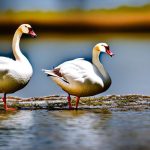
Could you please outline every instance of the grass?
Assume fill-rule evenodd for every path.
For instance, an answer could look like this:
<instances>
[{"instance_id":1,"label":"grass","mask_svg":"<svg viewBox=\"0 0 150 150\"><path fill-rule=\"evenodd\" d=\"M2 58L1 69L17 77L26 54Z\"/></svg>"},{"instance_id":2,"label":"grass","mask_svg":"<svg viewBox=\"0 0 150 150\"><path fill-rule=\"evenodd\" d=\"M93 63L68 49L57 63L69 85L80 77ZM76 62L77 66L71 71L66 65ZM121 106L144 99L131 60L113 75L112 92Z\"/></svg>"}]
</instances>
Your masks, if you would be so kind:
<instances>
[{"instance_id":1,"label":"grass","mask_svg":"<svg viewBox=\"0 0 150 150\"><path fill-rule=\"evenodd\" d=\"M95 106L101 106L105 103L102 101L103 97L97 97L99 98L93 97L83 97L85 98L81 98L79 102L80 105ZM72 105L75 105L76 101L76 100L75 96L73 99L72 97Z\"/></svg>"}]
</instances>

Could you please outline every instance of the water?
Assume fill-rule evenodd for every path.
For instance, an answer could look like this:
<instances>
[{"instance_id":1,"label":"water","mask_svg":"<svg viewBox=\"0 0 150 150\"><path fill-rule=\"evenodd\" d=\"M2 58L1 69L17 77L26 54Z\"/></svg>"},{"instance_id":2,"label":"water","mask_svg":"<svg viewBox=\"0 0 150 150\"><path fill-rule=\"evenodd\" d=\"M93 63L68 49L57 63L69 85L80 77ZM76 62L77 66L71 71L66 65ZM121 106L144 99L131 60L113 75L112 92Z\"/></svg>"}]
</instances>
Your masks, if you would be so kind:
<instances>
[{"instance_id":1,"label":"water","mask_svg":"<svg viewBox=\"0 0 150 150\"><path fill-rule=\"evenodd\" d=\"M140 150L146 150L150 149L150 144L149 146L150 139L149 134L150 136L150 111L144 112L131 112L133 111L125 112L114 112L110 114L103 114L98 112L98 110L84 111L48 111L44 110L38 111L21 111L10 113L6 112L0 113L0 150L31 150L35 149L40 150L46 150L50 149L57 150L76 150L80 149L85 150L101 150L99 149L108 150Z\"/></svg>"},{"instance_id":2,"label":"water","mask_svg":"<svg viewBox=\"0 0 150 150\"><path fill-rule=\"evenodd\" d=\"M51 34L47 34L37 33L39 36L35 39L30 38L26 39L26 38L21 39L21 48L23 52L29 59L32 65L34 70L34 74L31 80L27 86L23 89L11 95L22 97L26 97L43 96L53 94L61 94L65 95L65 92L54 83L41 71L43 68L47 69L51 69L64 61L69 60L80 57L83 57L90 60L91 58L91 52L94 45L100 42L107 42L110 46L110 48L116 55L112 58L104 54L101 58L102 62L109 73L112 79L112 84L110 88L104 93L101 95L114 94L142 94L149 95L150 89L150 58L150 34L107 34L109 33L101 34L94 34L86 35L78 34L80 35ZM0 36L0 55L5 56L11 56L11 42L12 38L9 34L9 36Z\"/></svg>"}]
</instances>

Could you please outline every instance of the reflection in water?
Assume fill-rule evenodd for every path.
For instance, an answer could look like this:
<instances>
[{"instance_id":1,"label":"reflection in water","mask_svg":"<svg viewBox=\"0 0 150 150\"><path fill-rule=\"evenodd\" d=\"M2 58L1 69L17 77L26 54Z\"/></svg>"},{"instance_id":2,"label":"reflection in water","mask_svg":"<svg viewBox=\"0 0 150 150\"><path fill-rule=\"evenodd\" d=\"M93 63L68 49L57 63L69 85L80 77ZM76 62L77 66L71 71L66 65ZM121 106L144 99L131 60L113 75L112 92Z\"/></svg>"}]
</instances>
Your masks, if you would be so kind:
<instances>
[{"instance_id":1,"label":"reflection in water","mask_svg":"<svg viewBox=\"0 0 150 150\"><path fill-rule=\"evenodd\" d=\"M104 136L100 136L99 134L103 134L102 128L106 125L107 120L110 119L111 115L110 114L105 116L105 114L97 114L86 111L72 111L72 113L71 114L68 110L67 113L63 114L63 118L61 114L61 118L65 123L65 125L67 125L69 130L64 131L62 132L64 137L65 137L65 141L69 141L68 142L69 149L78 149L80 146L80 149L93 149L104 148L103 145Z\"/></svg>"},{"instance_id":2,"label":"reflection in water","mask_svg":"<svg viewBox=\"0 0 150 150\"><path fill-rule=\"evenodd\" d=\"M3 146L5 149L5 146L7 150L12 149L23 149L20 147L24 147L25 146L26 148L30 147L30 137L31 139L33 135L28 132L27 129L29 129L32 125L33 121L32 120L32 114L29 112L21 111L17 111L19 112L10 112L0 113L0 116L2 116L4 115L8 117L4 119L6 120L1 119L3 117L0 117L0 147L3 149Z\"/></svg>"},{"instance_id":3,"label":"reflection in water","mask_svg":"<svg viewBox=\"0 0 150 150\"><path fill-rule=\"evenodd\" d=\"M43 74L42 70L43 68L50 69L56 66L64 61L80 57L83 57L89 59L91 58L91 51L93 47L96 43L103 42L109 43L111 49L116 55L112 58L103 54L102 61L105 67L108 71L112 79L112 86L102 95L111 94L131 94L135 93L140 94L144 94L148 95L150 90L150 82L149 78L150 74L149 68L150 60L149 58L150 54L150 41L149 34L136 34L131 36L126 34L122 35L96 34L83 36L81 35L74 35L70 36L60 35L49 35L38 33L38 37L34 40L30 39L21 39L21 48L26 56L28 57L33 66L34 72L33 77L31 81L25 88L13 94L16 96L26 97L43 96L53 94L64 94L64 92L54 83L47 77ZM11 40L0 36L0 55L10 56L11 50Z\"/></svg>"},{"instance_id":4,"label":"reflection in water","mask_svg":"<svg viewBox=\"0 0 150 150\"><path fill-rule=\"evenodd\" d=\"M5 110L0 110L0 120L6 120L10 118L11 116L16 114L18 112L14 111L10 111L6 112Z\"/></svg>"},{"instance_id":5,"label":"reflection in water","mask_svg":"<svg viewBox=\"0 0 150 150\"><path fill-rule=\"evenodd\" d=\"M14 150L20 149L27 150L33 149L42 150L46 150L50 149L57 150L69 150L71 149L76 150L80 149L85 150L97 150L101 149L105 150L112 149L110 150L130 149L135 150L142 149L147 150L150 148L149 144L150 140L149 138L150 130L150 117L149 119L150 112L114 112L111 114L103 114L92 111L50 111L43 110L39 111L20 111L15 114L11 114L8 118L4 120L0 120L0 145L1 149Z\"/></svg>"}]
</instances>

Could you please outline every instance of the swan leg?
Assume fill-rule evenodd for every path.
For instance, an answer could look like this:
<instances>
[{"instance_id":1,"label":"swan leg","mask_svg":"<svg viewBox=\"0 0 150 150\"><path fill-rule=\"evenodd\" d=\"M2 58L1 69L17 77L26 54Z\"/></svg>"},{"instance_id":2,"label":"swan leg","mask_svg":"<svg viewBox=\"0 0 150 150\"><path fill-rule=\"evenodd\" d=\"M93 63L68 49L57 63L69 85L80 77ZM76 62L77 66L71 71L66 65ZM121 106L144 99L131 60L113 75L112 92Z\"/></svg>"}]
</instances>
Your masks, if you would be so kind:
<instances>
[{"instance_id":1,"label":"swan leg","mask_svg":"<svg viewBox=\"0 0 150 150\"><path fill-rule=\"evenodd\" d=\"M73 109L72 105L71 104L71 98L69 94L67 98L68 99L68 103L69 109Z\"/></svg>"},{"instance_id":2,"label":"swan leg","mask_svg":"<svg viewBox=\"0 0 150 150\"><path fill-rule=\"evenodd\" d=\"M78 105L79 103L80 97L76 97L76 109L78 109Z\"/></svg>"},{"instance_id":3,"label":"swan leg","mask_svg":"<svg viewBox=\"0 0 150 150\"><path fill-rule=\"evenodd\" d=\"M13 108L8 108L7 105L6 99L6 95L5 93L3 98L2 98L4 105L4 109L7 111L11 110L9 111L15 111L17 109Z\"/></svg>"}]
</instances>

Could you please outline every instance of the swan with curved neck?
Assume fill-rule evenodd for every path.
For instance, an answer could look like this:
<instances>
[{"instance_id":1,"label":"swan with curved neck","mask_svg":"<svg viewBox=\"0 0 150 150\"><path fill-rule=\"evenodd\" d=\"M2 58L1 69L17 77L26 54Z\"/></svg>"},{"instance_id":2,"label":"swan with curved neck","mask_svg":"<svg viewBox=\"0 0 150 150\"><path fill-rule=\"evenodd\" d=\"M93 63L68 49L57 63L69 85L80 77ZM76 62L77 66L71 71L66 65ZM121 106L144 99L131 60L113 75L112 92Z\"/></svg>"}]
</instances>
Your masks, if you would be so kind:
<instances>
[{"instance_id":1,"label":"swan with curved neck","mask_svg":"<svg viewBox=\"0 0 150 150\"><path fill-rule=\"evenodd\" d=\"M8 108L6 102L6 94L11 93L13 93L25 87L30 80L33 72L32 67L29 61L28 60L22 53L19 46L20 40L21 37L23 33L31 35L32 37L36 37L36 35L33 30L31 26L28 24L23 24L19 26L19 27L16 31L13 38L12 47L15 60L5 57L0 57L0 93L4 93L4 97L2 99L4 103L4 109L7 110L15 110L12 108Z\"/></svg>"},{"instance_id":2,"label":"swan with curved neck","mask_svg":"<svg viewBox=\"0 0 150 150\"><path fill-rule=\"evenodd\" d=\"M73 95L77 97L76 102L76 110L78 107L78 105L80 97L91 96L101 93L107 90L111 84L111 79L109 75L100 61L99 58L100 53L103 52L111 56L111 58L114 54L110 51L109 46L105 43L99 43L93 48L92 57L92 63L81 58L76 59L69 61L63 63L52 70L44 70L45 73L49 76L51 76L52 80L58 84L62 89L68 93L68 104L70 109L72 108L70 95Z\"/></svg>"}]
</instances>

